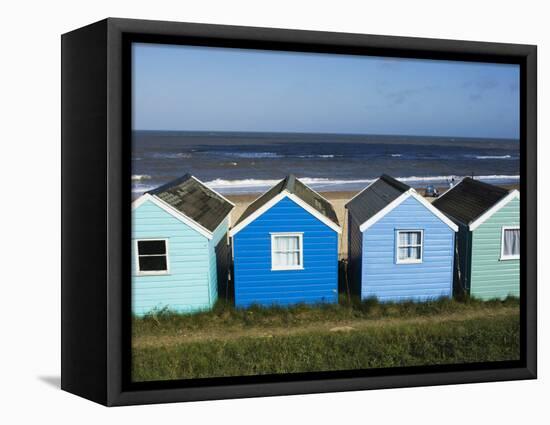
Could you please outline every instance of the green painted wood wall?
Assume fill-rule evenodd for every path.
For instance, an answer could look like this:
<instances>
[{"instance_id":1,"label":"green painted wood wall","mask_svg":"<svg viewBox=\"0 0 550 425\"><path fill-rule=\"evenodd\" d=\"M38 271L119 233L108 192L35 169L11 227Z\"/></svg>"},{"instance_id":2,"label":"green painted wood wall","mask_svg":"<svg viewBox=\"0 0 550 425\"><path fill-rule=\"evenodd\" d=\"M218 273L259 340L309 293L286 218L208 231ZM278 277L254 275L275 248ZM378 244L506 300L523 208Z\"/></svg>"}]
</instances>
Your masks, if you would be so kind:
<instances>
[{"instance_id":1,"label":"green painted wood wall","mask_svg":"<svg viewBox=\"0 0 550 425\"><path fill-rule=\"evenodd\" d=\"M514 199L507 204L481 225L472 233L472 257L470 291L471 296L482 299L504 298L510 295L519 297L520 268L519 259L513 260L500 260L502 226L520 225L520 204L519 199Z\"/></svg>"}]
</instances>

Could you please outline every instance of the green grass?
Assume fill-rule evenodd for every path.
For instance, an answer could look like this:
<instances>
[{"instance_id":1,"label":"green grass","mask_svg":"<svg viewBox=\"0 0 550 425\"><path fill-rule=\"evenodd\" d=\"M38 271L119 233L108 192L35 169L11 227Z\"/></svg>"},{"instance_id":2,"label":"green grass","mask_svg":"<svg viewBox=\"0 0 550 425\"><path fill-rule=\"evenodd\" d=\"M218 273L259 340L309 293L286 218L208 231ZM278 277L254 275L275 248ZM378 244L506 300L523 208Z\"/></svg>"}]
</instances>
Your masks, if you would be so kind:
<instances>
[{"instance_id":1,"label":"green grass","mask_svg":"<svg viewBox=\"0 0 550 425\"><path fill-rule=\"evenodd\" d=\"M265 374L376 368L511 360L519 358L519 314L510 314L500 316L457 321L404 324L395 323L390 326L368 328L367 330L346 332L313 332L309 334L299 335L212 340L134 348L133 353L133 377L135 381L162 380Z\"/></svg>"},{"instance_id":2,"label":"green grass","mask_svg":"<svg viewBox=\"0 0 550 425\"><path fill-rule=\"evenodd\" d=\"M456 300L445 299L424 303L379 303L375 300L344 302L334 305L305 306L237 309L220 301L212 311L185 315L163 311L133 319L133 377L134 381L163 380L282 373L357 369L512 360L519 358L519 300L510 298L502 301Z\"/></svg>"},{"instance_id":3,"label":"green grass","mask_svg":"<svg viewBox=\"0 0 550 425\"><path fill-rule=\"evenodd\" d=\"M190 332L205 332L209 329L232 328L236 327L244 329L254 327L267 329L278 326L295 327L324 322L346 322L352 320L375 320L385 318L402 319L443 315L479 312L497 312L504 309L519 308L519 299L510 297L504 300L484 301L469 298L462 301L451 299L444 299L421 303L410 302L396 303L379 303L375 298L362 301L354 300L348 304L343 298L339 304L306 305L302 304L289 307L265 307L253 306L247 309L238 309L227 303L219 301L213 310L191 314L178 314L165 310L154 312L143 317L134 317L132 329L134 337L149 335L169 335L183 331Z\"/></svg>"}]
</instances>

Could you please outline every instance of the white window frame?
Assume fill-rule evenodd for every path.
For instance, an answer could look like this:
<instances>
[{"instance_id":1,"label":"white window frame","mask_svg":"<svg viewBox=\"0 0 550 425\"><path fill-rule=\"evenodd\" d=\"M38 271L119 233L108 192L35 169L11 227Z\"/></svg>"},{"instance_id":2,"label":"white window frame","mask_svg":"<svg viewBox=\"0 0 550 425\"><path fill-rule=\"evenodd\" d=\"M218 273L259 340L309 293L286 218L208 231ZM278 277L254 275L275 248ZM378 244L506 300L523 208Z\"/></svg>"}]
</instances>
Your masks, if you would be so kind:
<instances>
[{"instance_id":1,"label":"white window frame","mask_svg":"<svg viewBox=\"0 0 550 425\"><path fill-rule=\"evenodd\" d=\"M270 233L271 237L271 270L274 271L297 270L304 270L303 255L303 232L274 232ZM298 237L299 251L299 265L293 266L278 266L274 264L275 240L278 237Z\"/></svg>"},{"instance_id":2,"label":"white window frame","mask_svg":"<svg viewBox=\"0 0 550 425\"><path fill-rule=\"evenodd\" d=\"M134 240L135 254L136 274L139 276L149 276L170 275L169 246L169 240L166 238L143 238ZM165 245L165 254L163 254L166 257L166 270L158 271L144 271L140 270L139 258L140 256L139 251L139 247L138 243L143 241L164 241ZM162 254L158 254L148 255L140 255L143 256L161 256Z\"/></svg>"},{"instance_id":3,"label":"white window frame","mask_svg":"<svg viewBox=\"0 0 550 425\"><path fill-rule=\"evenodd\" d=\"M400 229L395 231L395 260L396 264L419 264L423 262L424 233L424 229ZM411 232L420 232L420 245L414 245L415 247L420 246L420 259L399 259L399 248L409 247L413 245L400 246L399 243L400 238L399 237L400 233L407 233Z\"/></svg>"},{"instance_id":4,"label":"white window frame","mask_svg":"<svg viewBox=\"0 0 550 425\"><path fill-rule=\"evenodd\" d=\"M520 259L520 255L507 255L509 256L504 255L504 239L505 231L508 230L520 230L520 239L521 237L521 232L520 227L519 225L515 225L513 226L502 226L501 231L501 239L500 260L503 261Z\"/></svg>"}]
</instances>

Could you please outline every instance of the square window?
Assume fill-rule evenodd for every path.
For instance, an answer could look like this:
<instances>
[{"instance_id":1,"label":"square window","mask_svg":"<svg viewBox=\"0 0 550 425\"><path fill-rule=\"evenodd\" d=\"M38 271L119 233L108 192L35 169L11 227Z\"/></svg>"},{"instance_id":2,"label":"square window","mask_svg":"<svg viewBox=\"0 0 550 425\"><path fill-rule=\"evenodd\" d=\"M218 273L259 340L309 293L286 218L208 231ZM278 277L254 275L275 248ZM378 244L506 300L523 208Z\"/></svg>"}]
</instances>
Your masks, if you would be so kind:
<instances>
[{"instance_id":1,"label":"square window","mask_svg":"<svg viewBox=\"0 0 550 425\"><path fill-rule=\"evenodd\" d=\"M286 233L280 234L272 234L271 237L272 261L272 270L294 270L303 268L303 235L299 233L294 234Z\"/></svg>"},{"instance_id":2,"label":"square window","mask_svg":"<svg viewBox=\"0 0 550 425\"><path fill-rule=\"evenodd\" d=\"M136 252L137 272L141 275L149 275L168 274L167 240L162 239L160 240L138 240L136 244Z\"/></svg>"},{"instance_id":3,"label":"square window","mask_svg":"<svg viewBox=\"0 0 550 425\"><path fill-rule=\"evenodd\" d=\"M402 230L397 231L396 240L396 263L400 264L401 263L405 264L410 263L422 263L423 237L423 230Z\"/></svg>"}]
</instances>

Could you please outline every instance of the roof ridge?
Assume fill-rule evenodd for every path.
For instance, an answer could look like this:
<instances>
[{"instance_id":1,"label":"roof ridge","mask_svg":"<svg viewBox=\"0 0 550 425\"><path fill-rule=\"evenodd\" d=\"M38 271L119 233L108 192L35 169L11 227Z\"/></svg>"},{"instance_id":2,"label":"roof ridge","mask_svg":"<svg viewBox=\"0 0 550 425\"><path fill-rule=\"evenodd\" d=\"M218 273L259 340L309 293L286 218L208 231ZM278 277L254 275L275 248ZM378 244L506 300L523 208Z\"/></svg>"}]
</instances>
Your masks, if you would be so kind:
<instances>
[{"instance_id":1,"label":"roof ridge","mask_svg":"<svg viewBox=\"0 0 550 425\"><path fill-rule=\"evenodd\" d=\"M172 180L146 192L144 193L148 193L154 195L155 195L164 191L170 188L178 185L192 178L193 176L189 173L187 173L182 176Z\"/></svg>"},{"instance_id":2,"label":"roof ridge","mask_svg":"<svg viewBox=\"0 0 550 425\"><path fill-rule=\"evenodd\" d=\"M189 174L191 179L194 180L202 186L222 200L230 204L235 208L235 204L220 193L207 185L207 184L197 178L196 176Z\"/></svg>"},{"instance_id":3,"label":"roof ridge","mask_svg":"<svg viewBox=\"0 0 550 425\"><path fill-rule=\"evenodd\" d=\"M346 203L345 207L361 222L365 222L380 212L398 198L408 193L416 193L414 189L386 174L383 174L365 188Z\"/></svg>"},{"instance_id":4,"label":"roof ridge","mask_svg":"<svg viewBox=\"0 0 550 425\"><path fill-rule=\"evenodd\" d=\"M286 177L279 181L273 186L266 191L261 194L250 203L244 210L240 215L235 224L235 226L246 219L247 217L270 200L271 198L264 202L259 206L257 206L260 202L270 196L270 192L276 187L281 184L281 188L275 192L278 195L284 191L286 187Z\"/></svg>"},{"instance_id":5,"label":"roof ridge","mask_svg":"<svg viewBox=\"0 0 550 425\"><path fill-rule=\"evenodd\" d=\"M295 184L297 179L295 175L294 174L290 174L285 177L285 183L283 187L282 191L286 189L287 190L291 193L294 193L295 191Z\"/></svg>"},{"instance_id":6,"label":"roof ridge","mask_svg":"<svg viewBox=\"0 0 550 425\"><path fill-rule=\"evenodd\" d=\"M319 199L314 199L319 203L325 203L327 208L333 213L334 217L328 217L328 215L324 213L321 213L338 225L340 225L337 215L332 202L327 199L321 195L316 191L296 177L292 173L290 176L293 180L293 189L297 189L296 188L298 182L308 191L315 197L321 198ZM311 203L306 200L302 198L301 199L305 202L312 206L313 208L317 209L315 205L311 205ZM292 193L293 194L299 197L295 190Z\"/></svg>"},{"instance_id":7,"label":"roof ridge","mask_svg":"<svg viewBox=\"0 0 550 425\"><path fill-rule=\"evenodd\" d=\"M172 180L158 187L145 192L152 195L156 195L165 191L170 188L178 186L185 182L189 180L193 180L199 184L202 188L206 190L220 200L228 203L235 206L235 204L218 192L210 187L193 175L189 173L187 173L182 176Z\"/></svg>"},{"instance_id":8,"label":"roof ridge","mask_svg":"<svg viewBox=\"0 0 550 425\"><path fill-rule=\"evenodd\" d=\"M382 174L379 178L388 184L399 190L405 192L407 191L412 188L408 185L398 180L387 174Z\"/></svg>"},{"instance_id":9,"label":"roof ridge","mask_svg":"<svg viewBox=\"0 0 550 425\"><path fill-rule=\"evenodd\" d=\"M235 205L189 173L186 174L145 193L145 194L165 203L194 222L212 232L229 214Z\"/></svg>"},{"instance_id":10,"label":"roof ridge","mask_svg":"<svg viewBox=\"0 0 550 425\"><path fill-rule=\"evenodd\" d=\"M467 176L460 181L464 181L468 183L473 183L476 185L491 189L492 190L496 192L506 193L510 193L510 190L503 188L499 186L493 185L489 183L474 179L474 178ZM456 188L459 185L455 185ZM453 187L451 190L454 189Z\"/></svg>"},{"instance_id":11,"label":"roof ridge","mask_svg":"<svg viewBox=\"0 0 550 425\"><path fill-rule=\"evenodd\" d=\"M433 205L455 220L465 225L471 224L504 199L510 195L513 191L475 179L471 177L465 177L456 185L447 191L439 198L433 201Z\"/></svg>"},{"instance_id":12,"label":"roof ridge","mask_svg":"<svg viewBox=\"0 0 550 425\"><path fill-rule=\"evenodd\" d=\"M336 212L332 203L299 179L293 174L289 174L252 202L248 206L240 216L232 229L240 229L239 225L247 220L272 200L277 197L284 196L288 196L291 200L302 202L317 213L336 226L340 226ZM303 209L306 206L301 205Z\"/></svg>"}]
</instances>

